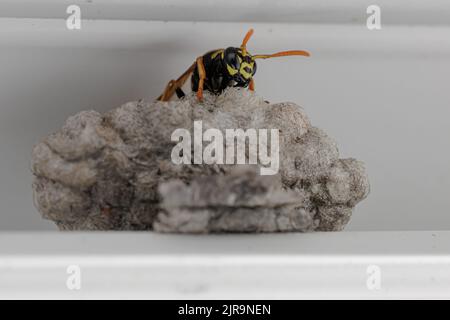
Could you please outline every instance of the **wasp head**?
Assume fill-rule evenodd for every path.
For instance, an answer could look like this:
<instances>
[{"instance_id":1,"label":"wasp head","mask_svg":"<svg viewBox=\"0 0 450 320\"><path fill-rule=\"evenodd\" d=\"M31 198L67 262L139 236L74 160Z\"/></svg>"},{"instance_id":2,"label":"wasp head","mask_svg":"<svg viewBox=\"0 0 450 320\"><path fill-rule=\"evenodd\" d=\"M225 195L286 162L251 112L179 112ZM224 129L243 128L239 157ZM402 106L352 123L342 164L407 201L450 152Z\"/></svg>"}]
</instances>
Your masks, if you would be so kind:
<instances>
[{"instance_id":1,"label":"wasp head","mask_svg":"<svg viewBox=\"0 0 450 320\"><path fill-rule=\"evenodd\" d=\"M256 71L256 59L265 59L286 56L310 56L309 52L301 50L295 50L283 51L271 54L264 54L250 55L247 50L246 45L253 33L253 29L250 29L245 36L240 47L239 48L233 47L228 48L223 52L223 56L228 74L231 76L236 83L236 86L240 86L247 87Z\"/></svg>"},{"instance_id":2,"label":"wasp head","mask_svg":"<svg viewBox=\"0 0 450 320\"><path fill-rule=\"evenodd\" d=\"M253 58L246 50L242 50L241 48L230 47L224 50L224 60L228 74L231 76L238 86L247 86L252 78L256 71L256 63Z\"/></svg>"}]
</instances>

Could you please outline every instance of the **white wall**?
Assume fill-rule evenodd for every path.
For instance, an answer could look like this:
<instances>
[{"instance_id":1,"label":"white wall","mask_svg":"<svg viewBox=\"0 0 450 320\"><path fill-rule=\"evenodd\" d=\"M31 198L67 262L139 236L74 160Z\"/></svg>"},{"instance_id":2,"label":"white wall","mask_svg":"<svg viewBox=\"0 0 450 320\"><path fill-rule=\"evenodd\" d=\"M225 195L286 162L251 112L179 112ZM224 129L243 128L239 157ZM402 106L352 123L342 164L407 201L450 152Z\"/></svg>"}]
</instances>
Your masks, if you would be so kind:
<instances>
[{"instance_id":1,"label":"white wall","mask_svg":"<svg viewBox=\"0 0 450 320\"><path fill-rule=\"evenodd\" d=\"M310 1L304 1L309 7L291 5L287 11L278 5L271 8L277 18L271 18L270 11L258 11L252 19L250 8L242 19L230 13L233 3L223 9L226 17L235 22L163 22L84 20L81 31L67 31L63 19L24 19L0 18L0 203L0 230L55 229L52 223L42 220L32 204L31 179L29 164L32 145L45 135L59 128L67 116L84 109L108 110L130 100L142 98L150 100L158 95L167 81L181 73L197 55L214 48L239 44L247 29L252 26L256 31L249 45L250 52L261 53L290 49L307 49L313 54L309 59L293 57L261 61L255 78L257 91L271 101L294 101L304 107L315 125L321 127L337 140L343 157L353 156L366 162L373 191L358 207L347 230L395 230L450 229L450 218L447 213L450 206L450 176L449 123L450 27L440 24L450 20L449 5L441 1L435 1L433 6L424 7L412 1L424 14L422 18L403 1L395 2L404 5L408 14L402 15L401 6L393 5L391 13L387 4L382 9L387 22L379 32L365 29L365 7L347 0L348 11L322 5L319 11ZM0 14L23 18L33 15L21 10L11 1L0 1ZM324 13L310 24L292 23L300 9ZM46 18L54 18L59 11L47 0ZM103 11L90 10L93 18L101 17L108 5L107 1L98 1ZM107 11L107 18L117 19L120 11ZM339 24L324 24L334 13ZM347 13L359 18L346 25ZM144 1L133 1L129 8L139 8ZM269 23L246 23L242 21L259 21L276 20ZM208 14L201 13L198 20L208 20ZM177 15L172 20L183 20L183 15ZM170 16L171 10L163 10L165 14ZM31 1L21 1L32 6Z\"/></svg>"}]
</instances>

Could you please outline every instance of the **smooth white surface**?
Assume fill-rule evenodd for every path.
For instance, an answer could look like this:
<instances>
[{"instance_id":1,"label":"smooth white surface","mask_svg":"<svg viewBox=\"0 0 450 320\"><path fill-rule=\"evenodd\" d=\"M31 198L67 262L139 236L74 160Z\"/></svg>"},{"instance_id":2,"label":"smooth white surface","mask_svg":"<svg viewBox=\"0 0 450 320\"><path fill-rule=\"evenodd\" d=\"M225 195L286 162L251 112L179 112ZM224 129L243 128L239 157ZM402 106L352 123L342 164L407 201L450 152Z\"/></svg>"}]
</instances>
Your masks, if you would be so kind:
<instances>
[{"instance_id":1,"label":"smooth white surface","mask_svg":"<svg viewBox=\"0 0 450 320\"><path fill-rule=\"evenodd\" d=\"M94 109L103 112L130 100L144 99L151 100L158 96L168 80L177 76L200 54L212 48L239 44L249 26L256 29L249 45L250 52L261 53L289 49L308 49L312 54L311 59L293 57L261 61L256 78L256 90L270 101L293 101L303 106L314 124L336 139L343 157L353 157L365 161L371 184L371 194L358 206L347 230L449 230L450 149L447 142L450 133L448 76L450 72L450 27L423 27L385 26L381 31L369 31L364 26L283 24L252 23L248 24L124 21L83 21L82 31L67 31L64 20L15 19L0 19L0 142L0 199L2 206L0 217L0 230L56 229L52 223L42 220L32 204L30 158L32 146L44 136L58 129L67 117L85 109Z\"/></svg>"},{"instance_id":2,"label":"smooth white surface","mask_svg":"<svg viewBox=\"0 0 450 320\"><path fill-rule=\"evenodd\" d=\"M339 233L198 236L166 235L146 233L0 233L0 298L56 298L63 299L82 298L89 299L93 298L214 299L276 299L321 298L325 299L360 298L450 298L450 232L349 232ZM69 276L66 268L71 265L78 265L81 271L81 290L69 290L65 284ZM374 267L380 272L380 286L378 290L368 284Z\"/></svg>"},{"instance_id":3,"label":"smooth white surface","mask_svg":"<svg viewBox=\"0 0 450 320\"><path fill-rule=\"evenodd\" d=\"M425 1L421 0L342 0L338 1L320 0L42 0L0 0L0 17L43 18L67 18L66 7L74 4L79 6L85 19L153 20L166 21L200 21L223 22L267 22L335 24L365 24L367 16L366 11L369 5L378 5L382 10L382 20L384 24L407 25L448 25L450 21L450 3L446 0Z\"/></svg>"}]
</instances>

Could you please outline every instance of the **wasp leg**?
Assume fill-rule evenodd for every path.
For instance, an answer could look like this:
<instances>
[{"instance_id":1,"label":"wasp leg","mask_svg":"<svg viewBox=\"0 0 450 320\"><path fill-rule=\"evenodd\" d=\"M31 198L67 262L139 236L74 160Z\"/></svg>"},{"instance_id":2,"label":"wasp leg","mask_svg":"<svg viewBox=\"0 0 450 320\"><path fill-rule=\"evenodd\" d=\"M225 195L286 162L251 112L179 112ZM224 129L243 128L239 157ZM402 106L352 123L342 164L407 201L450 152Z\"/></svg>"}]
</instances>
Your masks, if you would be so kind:
<instances>
[{"instance_id":1,"label":"wasp leg","mask_svg":"<svg viewBox=\"0 0 450 320\"><path fill-rule=\"evenodd\" d=\"M185 93L184 92L181 88L177 88L175 91L178 98L180 99L184 97L185 97Z\"/></svg>"},{"instance_id":2,"label":"wasp leg","mask_svg":"<svg viewBox=\"0 0 450 320\"><path fill-rule=\"evenodd\" d=\"M171 80L166 86L166 87L163 93L159 96L157 100L164 101L168 101L171 97L173 95L174 87L176 81L175 80Z\"/></svg>"},{"instance_id":3,"label":"wasp leg","mask_svg":"<svg viewBox=\"0 0 450 320\"><path fill-rule=\"evenodd\" d=\"M203 89L204 81L206 77L206 72L203 63L203 57L200 57L196 60L199 77L199 80L197 92L197 97L199 101L202 101L203 99Z\"/></svg>"},{"instance_id":4,"label":"wasp leg","mask_svg":"<svg viewBox=\"0 0 450 320\"><path fill-rule=\"evenodd\" d=\"M196 63L193 63L178 79L169 81L164 91L157 99L157 100L164 101L168 101L173 95L176 91L178 96L178 89L184 95L183 90L182 92L181 88L187 80L196 67Z\"/></svg>"},{"instance_id":5,"label":"wasp leg","mask_svg":"<svg viewBox=\"0 0 450 320\"><path fill-rule=\"evenodd\" d=\"M249 89L250 91L254 91L255 89L254 79L252 78L250 81L249 85Z\"/></svg>"}]
</instances>

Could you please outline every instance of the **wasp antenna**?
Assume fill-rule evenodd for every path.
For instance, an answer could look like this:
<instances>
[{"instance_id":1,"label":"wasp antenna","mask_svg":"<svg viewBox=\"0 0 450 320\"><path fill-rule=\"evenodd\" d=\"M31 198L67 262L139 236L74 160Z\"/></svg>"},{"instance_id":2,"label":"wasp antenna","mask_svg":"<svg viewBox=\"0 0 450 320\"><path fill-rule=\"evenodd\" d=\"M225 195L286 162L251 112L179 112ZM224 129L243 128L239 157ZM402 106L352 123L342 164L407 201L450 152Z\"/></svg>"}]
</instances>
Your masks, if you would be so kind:
<instances>
[{"instance_id":1,"label":"wasp antenna","mask_svg":"<svg viewBox=\"0 0 450 320\"><path fill-rule=\"evenodd\" d=\"M291 50L289 51L285 51L274 53L275 54L264 55L258 54L260 55L253 55L253 59L264 59L277 57L286 56L291 56L295 55L304 56L310 56L310 53L306 51L298 50Z\"/></svg>"},{"instance_id":2,"label":"wasp antenna","mask_svg":"<svg viewBox=\"0 0 450 320\"><path fill-rule=\"evenodd\" d=\"M244 52L246 49L246 47L247 43L251 37L254 31L253 29L250 29L245 36L243 40L241 46L241 48Z\"/></svg>"}]
</instances>

